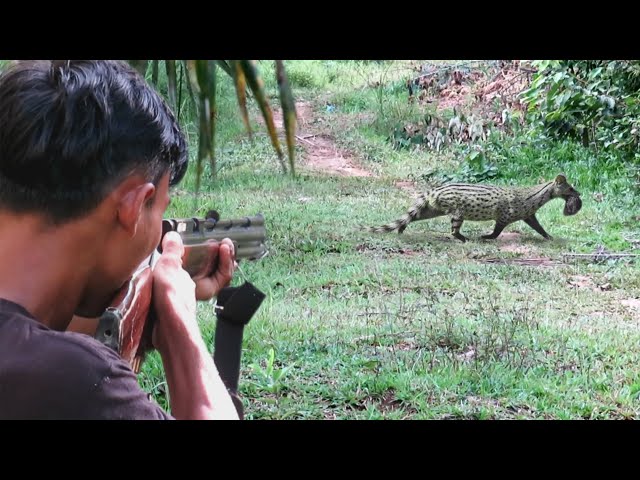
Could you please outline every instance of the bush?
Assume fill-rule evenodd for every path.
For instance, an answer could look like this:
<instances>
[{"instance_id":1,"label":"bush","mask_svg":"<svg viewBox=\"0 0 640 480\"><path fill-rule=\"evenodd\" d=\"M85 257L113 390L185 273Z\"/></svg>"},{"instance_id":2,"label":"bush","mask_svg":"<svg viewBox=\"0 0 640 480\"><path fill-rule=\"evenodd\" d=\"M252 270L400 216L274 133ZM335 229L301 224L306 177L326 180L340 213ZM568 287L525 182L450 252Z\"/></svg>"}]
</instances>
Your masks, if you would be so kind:
<instances>
[{"instance_id":1,"label":"bush","mask_svg":"<svg viewBox=\"0 0 640 480\"><path fill-rule=\"evenodd\" d=\"M640 154L636 153L640 139L639 125L640 119L640 61L606 61L584 60L554 61L545 60L533 63L538 69L528 90L523 92L522 99L528 106L531 120L545 132L557 138L569 138L578 139L585 146L608 150L617 150L624 154L628 160L640 161Z\"/></svg>"}]
</instances>

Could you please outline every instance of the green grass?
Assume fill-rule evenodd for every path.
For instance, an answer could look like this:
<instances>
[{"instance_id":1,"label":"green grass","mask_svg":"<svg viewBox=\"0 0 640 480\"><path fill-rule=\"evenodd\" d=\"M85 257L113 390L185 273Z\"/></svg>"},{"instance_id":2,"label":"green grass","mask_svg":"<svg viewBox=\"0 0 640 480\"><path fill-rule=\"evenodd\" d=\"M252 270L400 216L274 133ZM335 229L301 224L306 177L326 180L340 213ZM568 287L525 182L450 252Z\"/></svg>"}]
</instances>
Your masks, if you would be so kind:
<instances>
[{"instance_id":1,"label":"green grass","mask_svg":"<svg viewBox=\"0 0 640 480\"><path fill-rule=\"evenodd\" d=\"M259 261L242 263L242 272L268 296L245 330L241 390L248 419L349 419L640 418L639 312L620 302L640 297L640 277L636 264L620 262L539 266L487 263L490 258L545 257L557 260L563 252L591 252L600 244L613 251L637 252L639 239L634 176L579 146L561 143L538 144L523 136L486 149L488 159L499 166L498 184L526 184L564 172L584 197L583 211L572 217L562 217L562 202L552 202L542 208L537 218L556 239L548 243L524 224L510 225L505 232L520 232L507 252L499 247L505 243L478 241L478 236L491 230L491 222L466 222L462 230L471 240L465 244L450 239L448 217L411 224L403 235L364 233L357 226L387 223L403 213L413 200L410 193L395 186L394 181L414 179L419 187L427 187L421 175L433 168L452 173L461 166L463 152L393 151L378 123L379 99L366 88L368 79L382 77L387 64L317 61L287 63L297 97L314 103L318 128L329 132L376 177L342 178L309 172L299 165L299 179L282 176L275 155L264 135L257 135L253 146L245 138L231 100L220 121L219 178L215 185L206 183L196 205L192 192L193 171L175 196L167 216L190 216L214 207L226 218L263 212L266 218L270 255ZM162 367L155 354L144 365L140 383L167 407ZM199 318L206 341L212 346L216 320L208 303L199 304ZM391 80L386 97L389 104L399 97ZM323 108L326 102L342 106L332 113ZM237 274L234 285L243 281Z\"/></svg>"}]
</instances>

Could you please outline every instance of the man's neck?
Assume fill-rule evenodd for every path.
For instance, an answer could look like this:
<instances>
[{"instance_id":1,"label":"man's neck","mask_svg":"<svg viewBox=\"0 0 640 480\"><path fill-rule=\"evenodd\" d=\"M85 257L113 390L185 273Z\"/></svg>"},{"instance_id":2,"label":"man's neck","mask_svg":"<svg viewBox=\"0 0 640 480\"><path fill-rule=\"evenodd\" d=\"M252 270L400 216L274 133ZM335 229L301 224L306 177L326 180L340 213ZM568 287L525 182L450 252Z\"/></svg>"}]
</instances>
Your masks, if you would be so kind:
<instances>
[{"instance_id":1,"label":"man's neck","mask_svg":"<svg viewBox=\"0 0 640 480\"><path fill-rule=\"evenodd\" d=\"M77 307L89 278L97 250L95 243L95 231L93 235L81 222L70 223L59 227L50 227L40 216L20 215L0 212L0 297L14 302L24 307L40 322L55 330L65 330Z\"/></svg>"}]
</instances>

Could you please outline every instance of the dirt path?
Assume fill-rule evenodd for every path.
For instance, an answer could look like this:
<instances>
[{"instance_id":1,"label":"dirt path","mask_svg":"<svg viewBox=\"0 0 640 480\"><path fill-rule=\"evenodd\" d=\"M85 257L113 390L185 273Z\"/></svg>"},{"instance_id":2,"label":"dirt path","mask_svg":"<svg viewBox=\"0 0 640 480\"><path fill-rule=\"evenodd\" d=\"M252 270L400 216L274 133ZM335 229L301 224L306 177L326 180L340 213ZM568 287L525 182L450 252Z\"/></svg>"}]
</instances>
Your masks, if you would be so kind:
<instances>
[{"instance_id":1,"label":"dirt path","mask_svg":"<svg viewBox=\"0 0 640 480\"><path fill-rule=\"evenodd\" d=\"M332 175L366 177L375 176L372 172L359 165L357 160L347 154L336 145L334 137L317 129L311 102L296 102L296 108L298 119L297 143L303 147L304 153L299 165L312 171L323 172ZM282 130L282 115L280 110L275 110L274 115L274 121L278 129Z\"/></svg>"}]
</instances>

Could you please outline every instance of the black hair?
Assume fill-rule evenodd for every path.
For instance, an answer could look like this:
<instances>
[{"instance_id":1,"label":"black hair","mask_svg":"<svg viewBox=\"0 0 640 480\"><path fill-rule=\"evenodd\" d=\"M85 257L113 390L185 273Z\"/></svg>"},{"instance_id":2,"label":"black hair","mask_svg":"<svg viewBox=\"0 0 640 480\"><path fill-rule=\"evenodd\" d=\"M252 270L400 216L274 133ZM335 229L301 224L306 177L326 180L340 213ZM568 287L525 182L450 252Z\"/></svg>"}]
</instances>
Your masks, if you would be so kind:
<instances>
[{"instance_id":1,"label":"black hair","mask_svg":"<svg viewBox=\"0 0 640 480\"><path fill-rule=\"evenodd\" d=\"M162 98L133 68L123 61L94 60L16 61L0 73L0 207L17 212L38 212L46 214L55 224L77 218L92 211L119 183L132 173L140 173L155 184L169 171L171 185L178 183L186 172L188 161L186 140L172 112Z\"/></svg>"}]
</instances>

